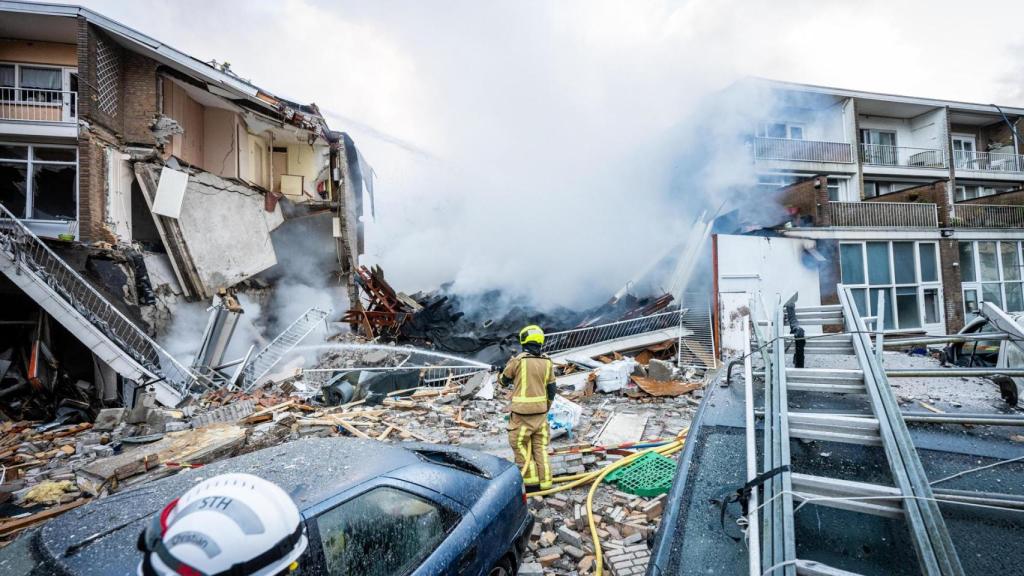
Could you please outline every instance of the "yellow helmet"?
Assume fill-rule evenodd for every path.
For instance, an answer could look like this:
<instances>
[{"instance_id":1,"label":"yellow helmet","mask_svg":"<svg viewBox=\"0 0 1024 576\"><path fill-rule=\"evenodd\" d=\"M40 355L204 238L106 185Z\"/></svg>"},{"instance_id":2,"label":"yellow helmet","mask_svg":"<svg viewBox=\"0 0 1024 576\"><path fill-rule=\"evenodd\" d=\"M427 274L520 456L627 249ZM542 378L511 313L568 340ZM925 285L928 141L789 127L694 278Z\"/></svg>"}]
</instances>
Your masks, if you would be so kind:
<instances>
[{"instance_id":1,"label":"yellow helmet","mask_svg":"<svg viewBox=\"0 0 1024 576\"><path fill-rule=\"evenodd\" d=\"M532 343L543 345L545 341L545 336L543 331L538 325L530 325L523 328L519 333L519 340L521 345Z\"/></svg>"}]
</instances>

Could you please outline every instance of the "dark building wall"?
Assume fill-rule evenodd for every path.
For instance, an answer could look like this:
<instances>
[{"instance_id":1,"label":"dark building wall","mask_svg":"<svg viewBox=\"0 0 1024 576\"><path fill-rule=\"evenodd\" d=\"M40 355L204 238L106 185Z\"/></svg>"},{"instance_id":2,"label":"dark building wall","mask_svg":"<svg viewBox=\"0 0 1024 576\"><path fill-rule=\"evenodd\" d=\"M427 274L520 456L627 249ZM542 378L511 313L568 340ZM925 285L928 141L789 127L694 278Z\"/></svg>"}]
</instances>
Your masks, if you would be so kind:
<instances>
[{"instance_id":1,"label":"dark building wall","mask_svg":"<svg viewBox=\"0 0 1024 576\"><path fill-rule=\"evenodd\" d=\"M791 217L799 224L805 223L813 225L826 227L831 225L828 204L827 176L817 176L783 187L776 195L776 201L790 212Z\"/></svg>"},{"instance_id":2,"label":"dark building wall","mask_svg":"<svg viewBox=\"0 0 1024 576\"><path fill-rule=\"evenodd\" d=\"M958 243L957 239L940 239L939 244L939 251L945 319L947 333L954 333L960 330L964 325L963 299L961 286L962 278L960 271Z\"/></svg>"},{"instance_id":3,"label":"dark building wall","mask_svg":"<svg viewBox=\"0 0 1024 576\"><path fill-rule=\"evenodd\" d=\"M1018 189L993 195L981 197L960 202L957 204L993 205L1024 205L1024 189Z\"/></svg>"},{"instance_id":4,"label":"dark building wall","mask_svg":"<svg viewBox=\"0 0 1024 576\"><path fill-rule=\"evenodd\" d=\"M949 204L947 192L948 183L945 179L935 182L866 199L867 202L881 202L932 203L937 205L939 226L944 227L949 226Z\"/></svg>"},{"instance_id":5,"label":"dark building wall","mask_svg":"<svg viewBox=\"0 0 1024 576\"><path fill-rule=\"evenodd\" d=\"M156 141L150 127L160 111L159 94L159 77L157 73L158 63L142 55L132 52L126 52L124 57L123 78L124 126L123 139L129 144L155 145Z\"/></svg>"}]
</instances>

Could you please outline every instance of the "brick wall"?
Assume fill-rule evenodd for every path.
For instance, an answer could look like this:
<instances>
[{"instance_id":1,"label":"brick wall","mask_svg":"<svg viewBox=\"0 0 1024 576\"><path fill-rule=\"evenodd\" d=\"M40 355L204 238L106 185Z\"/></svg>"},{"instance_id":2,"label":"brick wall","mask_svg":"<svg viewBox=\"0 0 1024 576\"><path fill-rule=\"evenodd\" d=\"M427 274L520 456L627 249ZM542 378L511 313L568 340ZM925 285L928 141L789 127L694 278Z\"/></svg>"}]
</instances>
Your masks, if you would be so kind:
<instances>
[{"instance_id":1,"label":"brick wall","mask_svg":"<svg viewBox=\"0 0 1024 576\"><path fill-rule=\"evenodd\" d=\"M959 258L958 241L954 239L940 239L939 244L939 250L944 308L947 332L956 334L964 325L963 301L961 286L962 279L959 264Z\"/></svg>"},{"instance_id":2,"label":"brick wall","mask_svg":"<svg viewBox=\"0 0 1024 576\"><path fill-rule=\"evenodd\" d=\"M958 204L998 205L1024 205L1024 189L1019 189L988 196L981 197L960 202Z\"/></svg>"},{"instance_id":3,"label":"brick wall","mask_svg":"<svg viewBox=\"0 0 1024 576\"><path fill-rule=\"evenodd\" d=\"M825 227L830 226L830 216L828 208L827 176L816 176L782 188L775 196L776 201L790 212L793 219L800 224L806 222L812 225Z\"/></svg>"},{"instance_id":4,"label":"brick wall","mask_svg":"<svg viewBox=\"0 0 1024 576\"><path fill-rule=\"evenodd\" d=\"M883 202L932 203L937 205L938 210L939 227L947 227L949 223L949 206L946 180L941 180L928 184L919 186L866 199L869 202Z\"/></svg>"},{"instance_id":5,"label":"brick wall","mask_svg":"<svg viewBox=\"0 0 1024 576\"><path fill-rule=\"evenodd\" d=\"M156 141L150 129L151 124L160 111L159 96L159 77L157 73L158 63L142 55L132 52L126 52L123 61L123 110L124 114L123 139L130 144L155 145Z\"/></svg>"}]
</instances>

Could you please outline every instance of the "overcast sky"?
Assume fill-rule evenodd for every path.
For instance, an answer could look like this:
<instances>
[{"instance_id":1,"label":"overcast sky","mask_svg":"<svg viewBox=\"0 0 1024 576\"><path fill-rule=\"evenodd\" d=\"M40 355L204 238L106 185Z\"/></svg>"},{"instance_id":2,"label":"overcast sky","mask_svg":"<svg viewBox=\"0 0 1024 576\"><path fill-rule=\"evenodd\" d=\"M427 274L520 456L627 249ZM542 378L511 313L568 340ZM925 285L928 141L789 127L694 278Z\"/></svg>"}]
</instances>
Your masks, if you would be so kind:
<instances>
[{"instance_id":1,"label":"overcast sky","mask_svg":"<svg viewBox=\"0 0 1024 576\"><path fill-rule=\"evenodd\" d=\"M664 136L710 94L744 75L891 93L1023 106L1020 21L1024 20L1024 1L994 1L969 5L959 1L781 1L698 0L686 2L594 1L345 1L290 0L269 2L98 0L84 4L202 60L228 61L238 74L273 92L297 101L318 103L333 128L350 132L378 174L377 222L368 224L368 260L381 263L396 285L410 292L453 279L469 290L499 286L532 292L542 300L567 304L619 285L655 251L680 234L688 197L700 192L667 185L661 176L671 155Z\"/></svg>"}]
</instances>

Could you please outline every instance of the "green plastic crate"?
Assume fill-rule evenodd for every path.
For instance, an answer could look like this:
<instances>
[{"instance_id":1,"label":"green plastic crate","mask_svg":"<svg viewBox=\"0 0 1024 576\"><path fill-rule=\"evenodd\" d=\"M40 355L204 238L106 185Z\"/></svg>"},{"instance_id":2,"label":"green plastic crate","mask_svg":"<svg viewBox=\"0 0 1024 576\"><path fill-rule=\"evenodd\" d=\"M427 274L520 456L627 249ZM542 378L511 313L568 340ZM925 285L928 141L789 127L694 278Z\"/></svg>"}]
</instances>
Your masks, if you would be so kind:
<instances>
[{"instance_id":1,"label":"green plastic crate","mask_svg":"<svg viewBox=\"0 0 1024 576\"><path fill-rule=\"evenodd\" d=\"M624 492L640 496L649 497L657 496L668 492L674 479L677 465L676 461L654 452L650 452L642 456L628 465L613 471L604 478L604 482L615 483L618 489Z\"/></svg>"}]
</instances>

